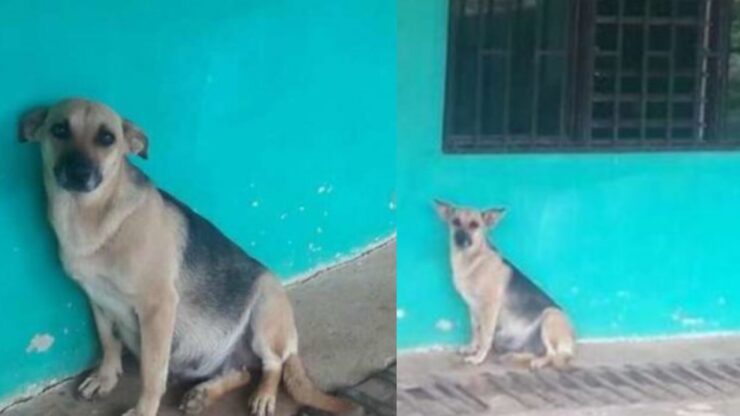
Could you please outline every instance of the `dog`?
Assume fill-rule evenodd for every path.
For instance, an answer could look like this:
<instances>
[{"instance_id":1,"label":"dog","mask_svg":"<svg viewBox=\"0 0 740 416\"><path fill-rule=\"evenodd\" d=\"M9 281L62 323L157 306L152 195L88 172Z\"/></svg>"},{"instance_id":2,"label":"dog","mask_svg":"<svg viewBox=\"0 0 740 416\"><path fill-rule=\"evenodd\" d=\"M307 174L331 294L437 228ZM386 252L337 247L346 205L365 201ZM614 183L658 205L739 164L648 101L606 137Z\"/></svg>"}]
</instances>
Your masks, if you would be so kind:
<instances>
[{"instance_id":1,"label":"dog","mask_svg":"<svg viewBox=\"0 0 740 416\"><path fill-rule=\"evenodd\" d=\"M567 366L575 352L575 339L573 327L563 310L546 294L513 265L507 261L487 239L488 231L494 227L504 215L504 209L491 209L482 211L458 207L436 200L436 211L449 226L451 261L454 286L469 308L471 321L472 339L469 345L461 350L466 362L475 365L482 363L492 349L506 358L533 368L540 368L551 364L559 368Z\"/></svg>"},{"instance_id":2,"label":"dog","mask_svg":"<svg viewBox=\"0 0 740 416\"><path fill-rule=\"evenodd\" d=\"M128 160L129 153L147 159L148 139L141 129L105 105L84 99L67 99L49 107L37 108L27 113L19 123L20 141L40 142L49 220L59 241L60 260L67 274L82 287L89 298L103 354L101 363L78 388L81 397L88 399L106 395L115 387L122 371L121 356L124 346L140 359L142 389L137 405L123 416L156 416L169 376L201 381L185 395L180 409L192 415L201 413L219 397L250 382L250 369L261 368L262 375L251 402L251 413L256 416L273 415L280 381L298 403L337 414L353 410L351 403L321 392L308 378L298 354L298 338L290 301L281 284L266 267L243 251L213 225L171 195L155 187L148 177Z\"/></svg>"}]
</instances>

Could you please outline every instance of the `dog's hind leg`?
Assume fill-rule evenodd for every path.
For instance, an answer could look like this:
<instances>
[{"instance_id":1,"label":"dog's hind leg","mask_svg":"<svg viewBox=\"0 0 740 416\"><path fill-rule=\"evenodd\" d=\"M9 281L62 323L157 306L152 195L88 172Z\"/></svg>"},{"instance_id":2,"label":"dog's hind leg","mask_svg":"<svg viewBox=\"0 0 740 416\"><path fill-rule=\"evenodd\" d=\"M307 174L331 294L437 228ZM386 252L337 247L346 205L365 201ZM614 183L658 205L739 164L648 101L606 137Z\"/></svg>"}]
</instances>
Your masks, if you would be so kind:
<instances>
[{"instance_id":1,"label":"dog's hind leg","mask_svg":"<svg viewBox=\"0 0 740 416\"><path fill-rule=\"evenodd\" d=\"M260 359L262 363L262 376L259 384L252 398L251 409L252 414L256 416L266 416L274 414L278 389L282 377L283 365L290 355L297 353L297 335L291 306L285 293L278 282L270 278L262 280L260 290L264 292L259 297L254 307L250 321L252 337L252 350Z\"/></svg>"},{"instance_id":2,"label":"dog's hind leg","mask_svg":"<svg viewBox=\"0 0 740 416\"><path fill-rule=\"evenodd\" d=\"M282 374L282 363L263 366L262 379L252 399L251 411L254 416L270 416L275 414L276 398Z\"/></svg>"},{"instance_id":3,"label":"dog's hind leg","mask_svg":"<svg viewBox=\"0 0 740 416\"><path fill-rule=\"evenodd\" d=\"M217 400L231 391L246 385L250 382L251 376L247 370L238 370L234 369L226 372L216 377L197 385L186 393L179 409L188 415L197 415L202 413L212 404Z\"/></svg>"},{"instance_id":4,"label":"dog's hind leg","mask_svg":"<svg viewBox=\"0 0 740 416\"><path fill-rule=\"evenodd\" d=\"M261 281L260 294L254 307L250 321L250 328L252 336L251 349L262 361L263 374L259 385L252 399L252 415L257 416L274 415L277 391L281 380L292 398L300 405L307 406L335 414L344 414L355 409L351 403L325 393L316 387L307 375L302 361L298 355L298 337L291 305L287 296L277 280L271 278Z\"/></svg>"},{"instance_id":5,"label":"dog's hind leg","mask_svg":"<svg viewBox=\"0 0 740 416\"><path fill-rule=\"evenodd\" d=\"M557 368L562 368L566 367L573 356L575 351L575 344L572 326L563 312L555 308L549 308L543 312L541 328L541 338L546 350L545 356L539 357L533 360L530 364L531 368L541 368L547 365L551 364Z\"/></svg>"}]
</instances>

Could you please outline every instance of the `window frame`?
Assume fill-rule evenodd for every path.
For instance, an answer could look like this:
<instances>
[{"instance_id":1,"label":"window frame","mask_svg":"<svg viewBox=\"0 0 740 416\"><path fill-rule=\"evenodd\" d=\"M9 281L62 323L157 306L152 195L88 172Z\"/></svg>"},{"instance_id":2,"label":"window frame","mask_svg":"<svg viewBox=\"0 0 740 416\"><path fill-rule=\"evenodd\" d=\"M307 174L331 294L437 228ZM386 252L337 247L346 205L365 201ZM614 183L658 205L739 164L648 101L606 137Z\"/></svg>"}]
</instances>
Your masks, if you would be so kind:
<instances>
[{"instance_id":1,"label":"window frame","mask_svg":"<svg viewBox=\"0 0 740 416\"><path fill-rule=\"evenodd\" d=\"M595 33L597 25L596 0L568 0L568 20L566 28L566 55L564 84L562 101L564 113L561 119L560 135L555 140L551 137L542 138L531 133L517 136L507 135L486 136L480 134L481 116L480 92L482 88L481 76L481 47L478 46L476 80L475 132L469 135L458 135L451 131L454 107L457 42L461 17L466 0L448 0L447 45L443 118L442 152L448 154L564 153L610 153L733 150L740 148L740 132L736 133L734 139L725 129L728 71L730 52L729 32L733 17L733 0L705 0L714 2L722 9L710 24L717 25L718 41L714 52L718 71L714 79L714 93L712 104L717 108L711 125L718 139L710 141L699 139L695 129L691 139L682 140L666 138L654 139L627 140L614 137L608 140L592 139L593 106L595 47ZM483 41L482 31L479 27L476 42L479 46ZM695 90L691 102L695 109L699 104ZM482 137L501 137L501 141L481 140ZM644 111L638 119L640 123L647 123ZM696 47L697 57L702 51L700 39ZM484 19L482 13L477 13L479 26ZM697 73L702 65L698 59L695 65ZM478 0L481 8L484 1L489 5L491 0ZM670 0L675 10L678 0ZM543 15L542 7L538 7L537 15ZM533 99L532 108L536 109L537 98ZM532 95L537 97L537 85ZM676 102L667 102L669 108ZM667 130L672 126L666 122ZM618 0L621 6L625 0ZM508 140L516 136L518 140Z\"/></svg>"}]
</instances>

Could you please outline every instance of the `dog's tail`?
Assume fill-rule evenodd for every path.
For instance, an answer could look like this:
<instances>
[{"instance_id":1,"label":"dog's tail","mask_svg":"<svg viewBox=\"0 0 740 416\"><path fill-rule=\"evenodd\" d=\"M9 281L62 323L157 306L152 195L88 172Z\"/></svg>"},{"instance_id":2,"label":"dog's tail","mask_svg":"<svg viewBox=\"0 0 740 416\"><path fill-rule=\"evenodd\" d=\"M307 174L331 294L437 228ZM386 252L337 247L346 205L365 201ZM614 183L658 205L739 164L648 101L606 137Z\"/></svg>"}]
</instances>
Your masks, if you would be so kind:
<instances>
[{"instance_id":1,"label":"dog's tail","mask_svg":"<svg viewBox=\"0 0 740 416\"><path fill-rule=\"evenodd\" d=\"M347 401L327 394L318 389L312 381L307 376L302 362L300 358L297 354L291 354L285 362L283 374L283 381L288 392L297 403L320 410L329 412L335 414L343 414L355 409L354 405Z\"/></svg>"}]
</instances>

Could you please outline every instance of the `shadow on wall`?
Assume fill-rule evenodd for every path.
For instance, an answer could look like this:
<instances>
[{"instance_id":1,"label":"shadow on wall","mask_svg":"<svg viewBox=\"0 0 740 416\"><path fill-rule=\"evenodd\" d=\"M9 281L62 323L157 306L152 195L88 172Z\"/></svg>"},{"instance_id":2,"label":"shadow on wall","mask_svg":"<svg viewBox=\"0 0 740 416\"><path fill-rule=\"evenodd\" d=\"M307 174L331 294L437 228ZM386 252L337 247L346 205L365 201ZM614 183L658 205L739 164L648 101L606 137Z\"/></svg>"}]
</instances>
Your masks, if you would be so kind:
<instances>
[{"instance_id":1,"label":"shadow on wall","mask_svg":"<svg viewBox=\"0 0 740 416\"><path fill-rule=\"evenodd\" d=\"M740 330L740 309L728 306L740 302L740 264L737 260L737 240L740 230L736 207L740 205L740 191L736 179L740 174L740 153L500 155L445 155L441 153L447 1L399 1L399 131L397 188L399 200L398 293L398 345L400 349L460 344L468 340L468 313L452 287L446 229L434 212L432 201L435 197L480 208L504 205L508 213L491 237L503 254L551 295L569 312L582 339L670 335L732 331Z\"/></svg>"},{"instance_id":2,"label":"shadow on wall","mask_svg":"<svg viewBox=\"0 0 740 416\"><path fill-rule=\"evenodd\" d=\"M282 0L266 3L249 3L226 0L173 3L86 1L51 6L47 2L11 0L0 3L0 88L3 92L0 112L0 194L0 257L5 271L0 298L0 313L5 316L0 347L0 399L23 391L32 383L42 383L77 372L94 360L95 350L86 303L74 285L64 277L58 264L54 240L46 224L37 146L15 144L16 118L27 108L76 94L104 101L141 126L151 138L150 160L138 164L159 184L218 225L224 232L282 276L291 277L349 256L390 236L395 228L393 200L395 145L395 79L395 1L358 1L337 6L336 2Z\"/></svg>"}]
</instances>

